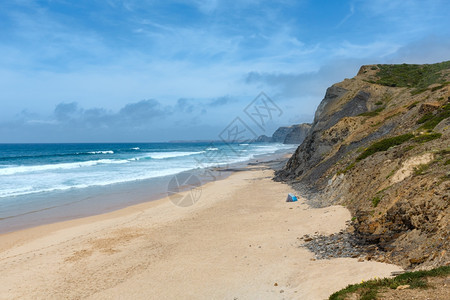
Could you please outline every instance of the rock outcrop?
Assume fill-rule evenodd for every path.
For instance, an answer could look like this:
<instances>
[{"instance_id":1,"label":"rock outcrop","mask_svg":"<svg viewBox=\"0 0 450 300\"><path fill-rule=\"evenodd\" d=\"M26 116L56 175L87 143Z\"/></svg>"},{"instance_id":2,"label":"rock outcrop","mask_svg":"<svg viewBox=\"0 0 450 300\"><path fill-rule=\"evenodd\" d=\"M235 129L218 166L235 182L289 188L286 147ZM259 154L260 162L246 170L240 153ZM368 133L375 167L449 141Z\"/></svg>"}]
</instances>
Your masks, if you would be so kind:
<instances>
[{"instance_id":1,"label":"rock outcrop","mask_svg":"<svg viewBox=\"0 0 450 300\"><path fill-rule=\"evenodd\" d=\"M300 124L284 127L280 127L273 133L272 137L267 137L269 136L263 135L259 136L254 142L267 142L265 143L271 142L275 143L294 144L301 144L310 131L312 125L307 123L302 123L304 124Z\"/></svg>"},{"instance_id":2,"label":"rock outcrop","mask_svg":"<svg viewBox=\"0 0 450 300\"><path fill-rule=\"evenodd\" d=\"M257 143L268 143L272 142L272 137L269 137L265 135L262 135L258 137L255 141Z\"/></svg>"},{"instance_id":3,"label":"rock outcrop","mask_svg":"<svg viewBox=\"0 0 450 300\"><path fill-rule=\"evenodd\" d=\"M311 129L312 125L307 123L302 123L304 124L294 125L293 124L292 129L286 136L283 143L286 144L296 144L300 145L304 140L309 133Z\"/></svg>"},{"instance_id":4,"label":"rock outcrop","mask_svg":"<svg viewBox=\"0 0 450 300\"><path fill-rule=\"evenodd\" d=\"M293 130L293 126L288 126L290 127L280 127L273 133L272 138L272 142L279 143L284 143L284 141L287 135Z\"/></svg>"},{"instance_id":5,"label":"rock outcrop","mask_svg":"<svg viewBox=\"0 0 450 300\"><path fill-rule=\"evenodd\" d=\"M408 268L442 265L450 263L450 147L450 62L430 65L379 65L363 66L356 77L336 84L328 89L316 112L314 121L309 133L282 170L278 171L275 179L289 182L304 195L308 197L311 204L317 207L340 204L349 208L353 215L353 225L358 236L384 253L381 260L396 263Z\"/></svg>"}]
</instances>

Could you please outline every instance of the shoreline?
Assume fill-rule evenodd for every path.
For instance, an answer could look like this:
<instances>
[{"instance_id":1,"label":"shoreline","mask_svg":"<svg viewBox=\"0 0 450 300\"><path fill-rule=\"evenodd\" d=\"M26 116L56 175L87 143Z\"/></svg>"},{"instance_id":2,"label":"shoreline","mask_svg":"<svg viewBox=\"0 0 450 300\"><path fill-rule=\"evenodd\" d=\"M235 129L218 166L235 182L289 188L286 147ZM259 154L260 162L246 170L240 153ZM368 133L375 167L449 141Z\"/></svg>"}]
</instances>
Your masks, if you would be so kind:
<instances>
[{"instance_id":1,"label":"shoreline","mask_svg":"<svg viewBox=\"0 0 450 300\"><path fill-rule=\"evenodd\" d=\"M38 227L42 225L58 223L112 212L142 203L150 202L165 198L168 194L168 184L171 178L183 173L192 173L199 176L202 186L212 181L221 180L225 179L237 170L241 170L252 165L256 165L270 161L277 160L292 154L287 151L281 151L277 153L262 154L250 160L231 164L225 167L214 167L196 170L195 169L167 176L111 185L102 187L92 187L85 190L76 190L64 192L58 196L58 192L54 195L51 194L47 197L64 199L59 205L49 207L45 207L16 215L0 218L0 235L31 228ZM201 176L202 173L208 173L208 176ZM99 190L91 193L92 189ZM44 193L43 200L46 198Z\"/></svg>"},{"instance_id":2,"label":"shoreline","mask_svg":"<svg viewBox=\"0 0 450 300\"><path fill-rule=\"evenodd\" d=\"M351 283L355 283L375 277L389 276L391 272L402 270L397 266L370 261L359 262L352 258L340 258L325 260L313 260L314 254L303 247L299 237L317 232L321 234L331 234L344 229L350 216L348 210L340 206L315 209L308 206L302 197L297 203L285 203L287 192L293 191L287 184L274 182L272 178L274 171L263 165L256 165L245 171L235 172L225 179L203 184L201 199L192 206L183 208L177 207L167 198L139 204L104 214L31 228L6 234L0 235L0 275L3 279L0 288L0 298L89 298L104 299L113 297L210 299L215 298L293 298L322 299Z\"/></svg>"}]
</instances>

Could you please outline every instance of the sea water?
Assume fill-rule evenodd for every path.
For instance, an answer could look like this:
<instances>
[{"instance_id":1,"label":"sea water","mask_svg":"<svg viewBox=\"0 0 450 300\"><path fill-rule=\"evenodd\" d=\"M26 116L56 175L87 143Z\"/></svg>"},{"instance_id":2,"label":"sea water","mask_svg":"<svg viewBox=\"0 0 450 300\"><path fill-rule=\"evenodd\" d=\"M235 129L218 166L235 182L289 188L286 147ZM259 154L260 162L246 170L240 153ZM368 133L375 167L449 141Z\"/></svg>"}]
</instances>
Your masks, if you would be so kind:
<instances>
[{"instance_id":1,"label":"sea water","mask_svg":"<svg viewBox=\"0 0 450 300\"><path fill-rule=\"evenodd\" d=\"M294 150L293 145L254 143L256 144L233 144L217 143L129 143L99 144L0 144L0 233L45 223L90 215L165 196L167 191L167 183L170 178L179 173L194 170L201 170L207 168L222 167L246 162L264 155Z\"/></svg>"}]
</instances>

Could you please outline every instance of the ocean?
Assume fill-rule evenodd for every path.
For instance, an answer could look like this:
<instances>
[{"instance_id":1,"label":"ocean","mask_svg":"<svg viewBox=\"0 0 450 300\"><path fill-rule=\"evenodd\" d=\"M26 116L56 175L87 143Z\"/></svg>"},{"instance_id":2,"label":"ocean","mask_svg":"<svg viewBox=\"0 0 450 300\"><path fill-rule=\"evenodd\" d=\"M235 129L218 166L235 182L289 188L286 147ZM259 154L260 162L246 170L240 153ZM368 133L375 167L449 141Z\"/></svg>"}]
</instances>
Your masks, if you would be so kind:
<instances>
[{"instance_id":1,"label":"ocean","mask_svg":"<svg viewBox=\"0 0 450 300\"><path fill-rule=\"evenodd\" d=\"M216 143L122 143L100 144L0 144L0 233L42 224L91 215L166 196L168 191L168 182L178 173L194 171L200 174L205 170L220 167L224 168L238 164L242 164L272 154L293 151L294 145L272 144L229 144ZM216 179L214 177L201 179L205 181Z\"/></svg>"}]
</instances>

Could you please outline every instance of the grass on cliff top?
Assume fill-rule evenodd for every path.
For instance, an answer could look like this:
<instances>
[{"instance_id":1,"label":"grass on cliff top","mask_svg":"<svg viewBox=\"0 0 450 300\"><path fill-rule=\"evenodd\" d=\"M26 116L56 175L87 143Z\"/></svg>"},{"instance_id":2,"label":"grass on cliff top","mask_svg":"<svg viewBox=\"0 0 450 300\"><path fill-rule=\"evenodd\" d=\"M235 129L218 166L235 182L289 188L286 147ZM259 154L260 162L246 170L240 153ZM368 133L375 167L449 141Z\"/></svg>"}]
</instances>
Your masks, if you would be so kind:
<instances>
[{"instance_id":1,"label":"grass on cliff top","mask_svg":"<svg viewBox=\"0 0 450 300\"><path fill-rule=\"evenodd\" d=\"M411 289L418 288L429 288L428 284L423 279L429 277L450 276L450 266L443 266L427 271L420 271L404 273L393 278L376 279L356 284L350 285L343 289L333 294L328 298L331 300L343 300L351 294L356 293L360 294L360 299L367 300L377 299L377 295L380 289L387 288L395 289L401 285L409 285Z\"/></svg>"},{"instance_id":2,"label":"grass on cliff top","mask_svg":"<svg viewBox=\"0 0 450 300\"><path fill-rule=\"evenodd\" d=\"M362 152L356 159L356 161L360 161L376 153L381 151L385 151L394 146L400 145L405 142L413 138L414 136L413 134L409 133L405 134L394 137L384 139L374 143Z\"/></svg>"},{"instance_id":3,"label":"grass on cliff top","mask_svg":"<svg viewBox=\"0 0 450 300\"><path fill-rule=\"evenodd\" d=\"M388 65L377 65L380 70L376 75L380 78L375 83L387 86L396 87L403 87L414 88L412 94L417 94L426 90L429 85L436 83L444 84L445 81L442 76L441 71L446 69L450 69L450 61L446 61L441 63L420 65L412 64Z\"/></svg>"}]
</instances>

